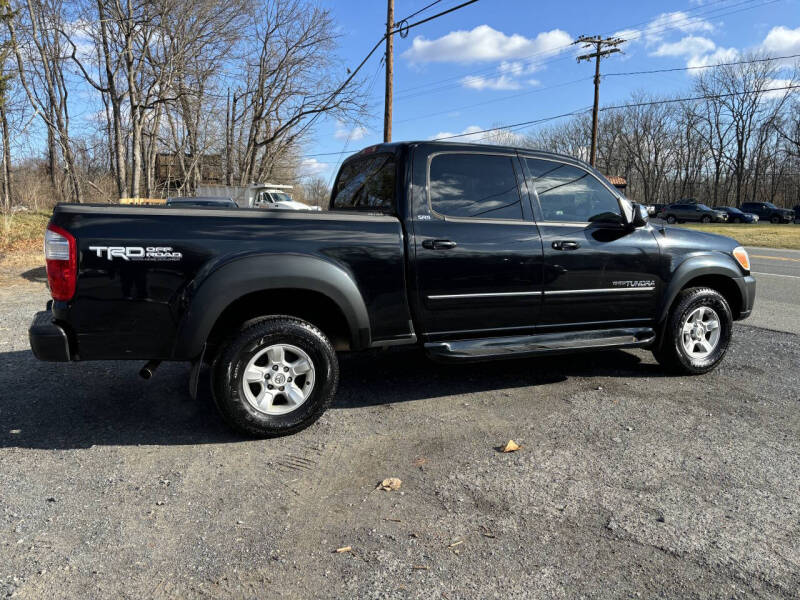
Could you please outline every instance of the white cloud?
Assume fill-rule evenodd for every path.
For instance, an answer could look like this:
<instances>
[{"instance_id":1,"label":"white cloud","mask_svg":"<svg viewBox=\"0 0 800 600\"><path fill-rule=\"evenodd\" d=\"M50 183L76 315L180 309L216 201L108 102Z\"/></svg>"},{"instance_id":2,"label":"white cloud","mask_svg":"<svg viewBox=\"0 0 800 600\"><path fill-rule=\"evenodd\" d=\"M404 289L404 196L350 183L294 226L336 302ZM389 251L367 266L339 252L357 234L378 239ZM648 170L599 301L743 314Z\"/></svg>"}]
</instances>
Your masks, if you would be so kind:
<instances>
[{"instance_id":1,"label":"white cloud","mask_svg":"<svg viewBox=\"0 0 800 600\"><path fill-rule=\"evenodd\" d=\"M495 78L479 76L466 76L460 80L463 86L471 89L482 90L486 89L495 90L517 90L522 87L520 82L506 75L502 75Z\"/></svg>"},{"instance_id":2,"label":"white cloud","mask_svg":"<svg viewBox=\"0 0 800 600\"><path fill-rule=\"evenodd\" d=\"M643 31L643 37L646 44L651 45L661 41L667 32L675 30L685 33L689 33L708 32L713 31L714 27L711 23L700 18L688 15L680 10L674 12L661 14L648 24Z\"/></svg>"},{"instance_id":3,"label":"white cloud","mask_svg":"<svg viewBox=\"0 0 800 600\"><path fill-rule=\"evenodd\" d=\"M356 126L351 129L346 126L343 122L337 120L334 137L339 140L344 140L357 141L365 137L370 132L365 126Z\"/></svg>"},{"instance_id":4,"label":"white cloud","mask_svg":"<svg viewBox=\"0 0 800 600\"><path fill-rule=\"evenodd\" d=\"M501 73L509 74L515 76L519 76L532 73L538 71L540 67L537 63L526 63L522 61L502 61L498 68Z\"/></svg>"},{"instance_id":5,"label":"white cloud","mask_svg":"<svg viewBox=\"0 0 800 600\"><path fill-rule=\"evenodd\" d=\"M716 44L708 38L696 36L687 36L676 42L661 44L656 51L651 54L653 56L696 56L711 52L716 50Z\"/></svg>"},{"instance_id":6,"label":"white cloud","mask_svg":"<svg viewBox=\"0 0 800 600\"><path fill-rule=\"evenodd\" d=\"M790 29L784 26L778 26L771 29L760 46L761 50L770 56L785 56L789 55L800 54L800 27L794 29ZM786 59L784 64L791 64L793 59Z\"/></svg>"},{"instance_id":7,"label":"white cloud","mask_svg":"<svg viewBox=\"0 0 800 600\"><path fill-rule=\"evenodd\" d=\"M496 129L492 131L485 132L482 127L475 125L471 125L458 134L451 132L442 131L429 139L435 140L439 139L444 141L461 142L469 143L471 142L487 144L510 145L522 145L524 140L524 136L505 129ZM459 134L461 137L453 138L451 137ZM453 139L444 139L442 138L452 138Z\"/></svg>"},{"instance_id":8,"label":"white cloud","mask_svg":"<svg viewBox=\"0 0 800 600\"><path fill-rule=\"evenodd\" d=\"M572 37L567 33L559 29L539 33L535 38L528 38L519 34L508 35L487 25L480 25L469 31L464 30L454 31L436 39L429 40L421 36L415 37L410 48L402 54L410 63L446 62L467 63L514 59L538 55L542 57L555 54L562 50L572 42Z\"/></svg>"},{"instance_id":9,"label":"white cloud","mask_svg":"<svg viewBox=\"0 0 800 600\"><path fill-rule=\"evenodd\" d=\"M790 90L773 89L787 86L796 85L796 81L789 79L771 79L765 87L768 89L772 89L774 91L765 92L763 97L766 99L779 99L786 95Z\"/></svg>"},{"instance_id":10,"label":"white cloud","mask_svg":"<svg viewBox=\"0 0 800 600\"><path fill-rule=\"evenodd\" d=\"M444 131L438 133L430 138L432 140L445 138L449 138L456 135L462 135L462 137L455 138L451 141L472 142L476 142L481 141L485 135L484 133L477 133L483 131L483 128L477 125L470 125L460 133L456 133Z\"/></svg>"},{"instance_id":11,"label":"white cloud","mask_svg":"<svg viewBox=\"0 0 800 600\"><path fill-rule=\"evenodd\" d=\"M327 174L330 170L330 165L321 162L314 158L306 158L301 161L299 169L299 173L300 177L310 177Z\"/></svg>"},{"instance_id":12,"label":"white cloud","mask_svg":"<svg viewBox=\"0 0 800 600\"><path fill-rule=\"evenodd\" d=\"M712 23L698 17L692 16L680 10L668 13L663 13L654 19L641 29L630 29L622 30L614 34L614 37L621 37L630 42L642 42L649 47L659 43L673 31L677 31L684 34L689 34L714 31L714 27Z\"/></svg>"},{"instance_id":13,"label":"white cloud","mask_svg":"<svg viewBox=\"0 0 800 600\"><path fill-rule=\"evenodd\" d=\"M735 48L719 48L710 54L691 56L687 61L687 66L695 69L687 73L695 75L704 71L706 69L699 69L695 68L706 65L713 65L721 63L734 62L739 56L739 51Z\"/></svg>"},{"instance_id":14,"label":"white cloud","mask_svg":"<svg viewBox=\"0 0 800 600\"><path fill-rule=\"evenodd\" d=\"M459 82L465 87L477 90L518 90L525 86L534 86L539 85L539 80L524 77L541 69L536 63L527 63L523 61L507 61L503 60L496 70L501 74L496 77L473 75L463 77Z\"/></svg>"}]
</instances>

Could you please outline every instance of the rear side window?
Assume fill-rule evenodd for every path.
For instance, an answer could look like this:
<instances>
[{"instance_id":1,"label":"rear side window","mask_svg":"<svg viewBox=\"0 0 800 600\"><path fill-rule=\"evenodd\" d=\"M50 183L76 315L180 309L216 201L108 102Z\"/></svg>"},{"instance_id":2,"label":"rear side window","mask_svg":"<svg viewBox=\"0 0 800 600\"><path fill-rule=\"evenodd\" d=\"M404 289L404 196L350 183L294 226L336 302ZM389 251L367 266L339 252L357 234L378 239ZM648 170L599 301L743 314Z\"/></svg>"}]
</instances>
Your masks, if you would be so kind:
<instances>
[{"instance_id":1,"label":"rear side window","mask_svg":"<svg viewBox=\"0 0 800 600\"><path fill-rule=\"evenodd\" d=\"M574 166L552 161L533 159L525 159L533 179L533 184L538 196L544 221L569 222L622 221L621 209L617 198L595 177L589 172Z\"/></svg>"},{"instance_id":2,"label":"rear side window","mask_svg":"<svg viewBox=\"0 0 800 600\"><path fill-rule=\"evenodd\" d=\"M464 218L505 219L519 220L523 218L520 197L512 157L496 155L464 154L440 154L433 157L430 164L430 207L440 215Z\"/></svg>"},{"instance_id":3,"label":"rear side window","mask_svg":"<svg viewBox=\"0 0 800 600\"><path fill-rule=\"evenodd\" d=\"M393 154L381 153L351 160L344 164L341 169L333 192L332 209L345 209L368 210L387 212L394 212L395 174L395 162Z\"/></svg>"}]
</instances>

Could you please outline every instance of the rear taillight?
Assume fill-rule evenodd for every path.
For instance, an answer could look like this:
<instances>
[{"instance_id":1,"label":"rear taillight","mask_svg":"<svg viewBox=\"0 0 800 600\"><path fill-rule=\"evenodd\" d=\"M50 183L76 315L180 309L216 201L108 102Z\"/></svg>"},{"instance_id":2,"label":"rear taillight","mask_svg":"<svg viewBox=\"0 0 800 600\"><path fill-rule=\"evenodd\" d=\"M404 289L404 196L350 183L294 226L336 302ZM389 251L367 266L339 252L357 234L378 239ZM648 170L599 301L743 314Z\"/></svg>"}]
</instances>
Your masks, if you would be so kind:
<instances>
[{"instance_id":1,"label":"rear taillight","mask_svg":"<svg viewBox=\"0 0 800 600\"><path fill-rule=\"evenodd\" d=\"M71 300L75 292L77 275L77 255L75 238L65 230L52 224L46 229L44 247L49 288L53 299L63 301Z\"/></svg>"}]
</instances>

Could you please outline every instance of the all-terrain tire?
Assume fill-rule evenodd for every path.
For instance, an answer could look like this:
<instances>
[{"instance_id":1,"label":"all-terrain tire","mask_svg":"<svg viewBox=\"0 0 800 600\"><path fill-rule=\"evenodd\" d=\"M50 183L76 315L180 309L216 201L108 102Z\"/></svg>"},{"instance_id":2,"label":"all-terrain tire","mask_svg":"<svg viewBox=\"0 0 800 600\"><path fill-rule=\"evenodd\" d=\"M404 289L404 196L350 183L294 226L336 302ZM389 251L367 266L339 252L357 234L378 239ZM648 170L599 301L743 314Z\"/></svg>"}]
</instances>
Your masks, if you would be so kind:
<instances>
[{"instance_id":1,"label":"all-terrain tire","mask_svg":"<svg viewBox=\"0 0 800 600\"><path fill-rule=\"evenodd\" d=\"M260 320L242 329L222 346L212 365L211 372L211 385L213 399L221 415L228 425L239 432L254 437L276 437L295 433L314 423L330 405L335 395L338 384L339 370L336 354L330 342L318 328L308 322L289 316L271 316ZM283 414L269 414L257 408L247 397L244 386L249 384L245 380L245 370L252 359L265 350L277 346L298 349L310 359L313 375L310 394L297 408Z\"/></svg>"},{"instance_id":2,"label":"all-terrain tire","mask_svg":"<svg viewBox=\"0 0 800 600\"><path fill-rule=\"evenodd\" d=\"M727 351L731 337L733 318L729 304L719 292L710 288L697 287L683 290L677 298L669 315L662 334L652 351L657 361L669 371L684 374L702 374L711 371L721 362ZM709 354L700 358L690 355L684 342L684 328L688 319L701 307L710 308L716 316L714 320L718 322L719 334L718 340Z\"/></svg>"}]
</instances>

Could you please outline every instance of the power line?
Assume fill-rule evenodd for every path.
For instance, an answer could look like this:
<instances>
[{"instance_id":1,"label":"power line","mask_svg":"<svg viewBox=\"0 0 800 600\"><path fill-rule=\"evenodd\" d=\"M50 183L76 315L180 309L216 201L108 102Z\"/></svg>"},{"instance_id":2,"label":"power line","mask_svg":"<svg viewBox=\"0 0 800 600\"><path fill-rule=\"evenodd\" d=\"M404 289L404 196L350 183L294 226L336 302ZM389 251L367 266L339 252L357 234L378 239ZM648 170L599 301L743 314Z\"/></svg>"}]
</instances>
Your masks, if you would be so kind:
<instances>
[{"instance_id":1,"label":"power line","mask_svg":"<svg viewBox=\"0 0 800 600\"><path fill-rule=\"evenodd\" d=\"M396 28L381 37L372 48L366 56L337 89L329 95L328 99L317 109L315 113L303 127L301 131L306 130L311 127L316 119L326 110L329 105L338 95L352 80L378 48L386 39L390 35L400 32L401 28ZM451 8L411 24L406 25L402 28L405 31L423 24L477 2L479 0L468 0Z\"/></svg>"},{"instance_id":2,"label":"power line","mask_svg":"<svg viewBox=\"0 0 800 600\"><path fill-rule=\"evenodd\" d=\"M341 155L349 153L347 148L356 129L351 129L343 146L343 150L337 153L329 153L331 154L335 154L339 156L334 163L326 163L329 164L335 164L335 168L333 170L328 182L329 188L333 183L333 178L338 170L342 160ZM366 95L370 95L375 84L383 62L380 60L373 76ZM311 157L309 155L303 158Z\"/></svg>"},{"instance_id":3,"label":"power line","mask_svg":"<svg viewBox=\"0 0 800 600\"><path fill-rule=\"evenodd\" d=\"M650 70L624 72L608 73L602 77L648 74L695 70L699 69L714 68L747 64L775 61L800 57L800 53L790 55L774 57L769 57L722 63L717 63L709 65L703 65Z\"/></svg>"},{"instance_id":4,"label":"power line","mask_svg":"<svg viewBox=\"0 0 800 600\"><path fill-rule=\"evenodd\" d=\"M756 93L762 93L800 88L800 84L792 85L728 93L659 100L600 107L599 112L629 108L693 101L717 99ZM532 125L569 116L573 116L587 112L591 109L585 108L558 115L481 130L454 135L436 138L432 141L439 141L458 138L480 134L506 130L511 131Z\"/></svg>"},{"instance_id":5,"label":"power line","mask_svg":"<svg viewBox=\"0 0 800 600\"><path fill-rule=\"evenodd\" d=\"M432 117L494 103L501 102L516 98L539 93L591 80L591 76L533 89L525 92L508 95L471 104L454 107L447 109L394 121L398 123L408 122ZM744 60L731 62L700 65L689 67L684 67L638 71L606 73L602 77L637 75L661 73L676 71L686 71L702 69L709 69L726 66L731 66L754 63L776 61L800 57L800 53L790 55L778 56Z\"/></svg>"},{"instance_id":6,"label":"power line","mask_svg":"<svg viewBox=\"0 0 800 600\"><path fill-rule=\"evenodd\" d=\"M426 114L395 121L396 123L400 123L418 120L462 110L499 102L543 92L587 81L593 78L590 76L542 87L538 87L524 92L508 95L483 101L476 103L454 107L449 109Z\"/></svg>"},{"instance_id":7,"label":"power line","mask_svg":"<svg viewBox=\"0 0 800 600\"><path fill-rule=\"evenodd\" d=\"M728 0L718 0L716 1L684 12L688 18L676 23L665 23L664 25L646 30L646 34L655 35L674 29L679 29L692 19L710 16L716 18L757 8L777 2L782 0L767 0L757 4L749 0L741 0L729 5L706 10L714 5ZM396 94L395 99L404 100L418 96L450 89L459 84L451 84L438 87L429 90L425 89L450 81L459 81L468 76L475 76L495 72L497 67L493 66L439 79L399 90ZM516 60L525 63L535 63L540 67L572 58L568 56L557 57L539 62L535 59L542 56L557 55L574 44L571 43L536 52ZM621 29L630 29L650 23L657 17L653 17L649 20L626 26ZM748 5L735 11L723 12L744 5ZM693 15L688 13L705 10L705 12ZM631 36L631 40L638 39L643 35ZM422 91L414 93L417 89Z\"/></svg>"},{"instance_id":8,"label":"power line","mask_svg":"<svg viewBox=\"0 0 800 600\"><path fill-rule=\"evenodd\" d=\"M436 0L432 2L424 7L409 15L399 21L401 23L407 21L437 4L443 0Z\"/></svg>"},{"instance_id":9,"label":"power line","mask_svg":"<svg viewBox=\"0 0 800 600\"><path fill-rule=\"evenodd\" d=\"M698 69L707 69L745 64L774 61L795 58L800 58L800 54L788 55L704 65L666 69L609 73L603 76L622 76L648 74L675 71L684 71ZM587 77L525 92L464 106L455 107L450 109L397 121L399 123L417 120L483 105L541 92L586 81L592 77ZM506 129L510 130L578 114L589 110L587 108L540 119L473 132L438 138L440 140L469 136L479 133L493 132ZM339 152L328 152L302 155L306 158L347 154L347 149ZM600 107L600 112L610 109L612 107ZM687 99L669 100L670 103Z\"/></svg>"}]
</instances>

